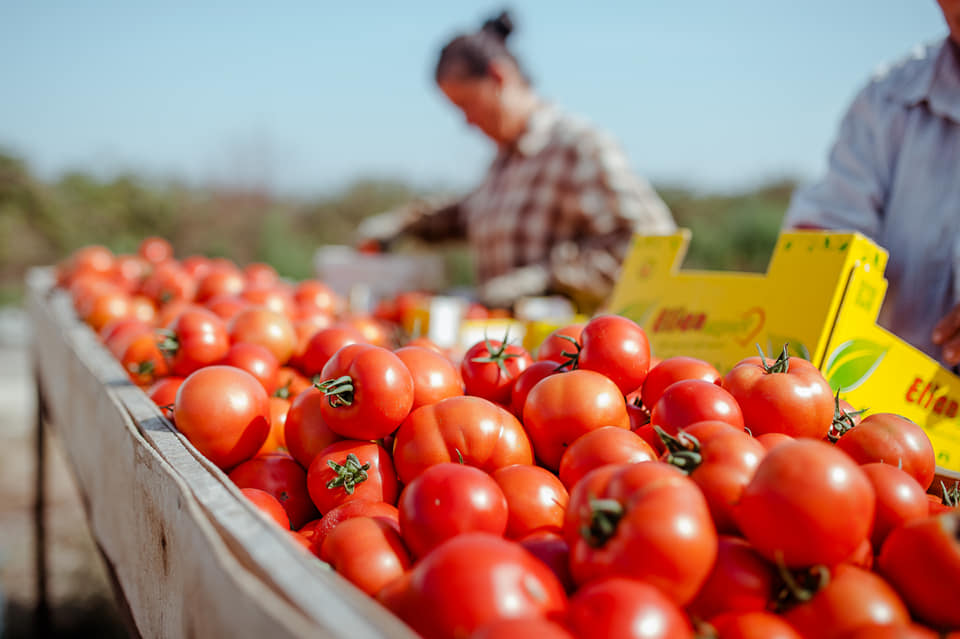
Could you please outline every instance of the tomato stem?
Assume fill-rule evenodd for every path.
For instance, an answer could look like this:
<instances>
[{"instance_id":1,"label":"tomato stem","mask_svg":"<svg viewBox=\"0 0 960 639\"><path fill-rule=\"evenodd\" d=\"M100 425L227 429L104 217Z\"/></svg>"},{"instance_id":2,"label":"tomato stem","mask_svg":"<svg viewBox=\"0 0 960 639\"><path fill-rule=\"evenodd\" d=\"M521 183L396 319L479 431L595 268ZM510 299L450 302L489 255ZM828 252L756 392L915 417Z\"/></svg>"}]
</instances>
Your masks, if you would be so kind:
<instances>
[{"instance_id":1,"label":"tomato stem","mask_svg":"<svg viewBox=\"0 0 960 639\"><path fill-rule=\"evenodd\" d=\"M808 601L829 584L831 576L829 570L824 566L820 565L814 566L807 571L796 575L786 566L782 551L778 550L775 553L775 562L778 573L783 583L783 587L777 595L776 600L777 609L779 612Z\"/></svg>"},{"instance_id":2,"label":"tomato stem","mask_svg":"<svg viewBox=\"0 0 960 639\"><path fill-rule=\"evenodd\" d=\"M495 363L505 378L510 379L511 375L506 366L506 360L513 358L521 357L523 353L509 353L505 352L509 345L509 326L505 333L504 338L498 347L494 347L492 343L486 335L484 337L484 343L489 356L481 356L472 358L471 361L477 363Z\"/></svg>"},{"instance_id":3,"label":"tomato stem","mask_svg":"<svg viewBox=\"0 0 960 639\"><path fill-rule=\"evenodd\" d=\"M960 503L960 481L955 481L954 486L948 489L941 479L942 502L947 506L951 508L957 508Z\"/></svg>"},{"instance_id":4,"label":"tomato stem","mask_svg":"<svg viewBox=\"0 0 960 639\"><path fill-rule=\"evenodd\" d=\"M624 514L623 506L617 501L613 499L604 499L590 498L589 503L590 511L590 523L581 526L581 534L590 546L594 548L602 547L613 535L620 520Z\"/></svg>"},{"instance_id":5,"label":"tomato stem","mask_svg":"<svg viewBox=\"0 0 960 639\"><path fill-rule=\"evenodd\" d=\"M368 479L368 475L366 471L371 467L369 462L361 465L358 457L353 453L349 453L342 465L332 460L327 460L327 465L338 475L326 483L326 488L333 489L342 486L347 494L351 495L354 493L356 485Z\"/></svg>"},{"instance_id":6,"label":"tomato stem","mask_svg":"<svg viewBox=\"0 0 960 639\"><path fill-rule=\"evenodd\" d=\"M680 431L676 437L671 435L658 426L654 426L655 431L667 450L668 455L665 461L679 469L686 474L690 474L694 470L702 463L701 445L698 439L691 434Z\"/></svg>"},{"instance_id":7,"label":"tomato stem","mask_svg":"<svg viewBox=\"0 0 960 639\"><path fill-rule=\"evenodd\" d=\"M863 409L852 411L848 411L840 407L840 391L838 387L835 396L835 409L832 423L828 432L827 437L832 443L836 443L843 435L851 429L856 426L855 418L867 410Z\"/></svg>"},{"instance_id":8,"label":"tomato stem","mask_svg":"<svg viewBox=\"0 0 960 639\"><path fill-rule=\"evenodd\" d=\"M784 344L782 351L772 365L767 365L767 359L759 343L756 343L757 349L760 355L761 364L766 374L781 373L785 373L789 372L789 364L788 343Z\"/></svg>"},{"instance_id":9,"label":"tomato stem","mask_svg":"<svg viewBox=\"0 0 960 639\"><path fill-rule=\"evenodd\" d=\"M157 345L158 349L166 355L171 356L175 355L180 348L180 344L177 335L173 331L166 329L157 329L156 333L158 338Z\"/></svg>"},{"instance_id":10,"label":"tomato stem","mask_svg":"<svg viewBox=\"0 0 960 639\"><path fill-rule=\"evenodd\" d=\"M337 378L330 379L319 383L314 383L315 387L324 393L328 400L329 405L334 408L353 405L355 388L352 378L348 375Z\"/></svg>"},{"instance_id":11,"label":"tomato stem","mask_svg":"<svg viewBox=\"0 0 960 639\"><path fill-rule=\"evenodd\" d=\"M576 350L572 353L562 350L561 350L560 355L566 359L561 364L558 370L562 367L569 367L570 370L578 369L579 357L582 347L580 343L576 339L571 336L563 334L557 334L556 336L572 343Z\"/></svg>"}]
</instances>

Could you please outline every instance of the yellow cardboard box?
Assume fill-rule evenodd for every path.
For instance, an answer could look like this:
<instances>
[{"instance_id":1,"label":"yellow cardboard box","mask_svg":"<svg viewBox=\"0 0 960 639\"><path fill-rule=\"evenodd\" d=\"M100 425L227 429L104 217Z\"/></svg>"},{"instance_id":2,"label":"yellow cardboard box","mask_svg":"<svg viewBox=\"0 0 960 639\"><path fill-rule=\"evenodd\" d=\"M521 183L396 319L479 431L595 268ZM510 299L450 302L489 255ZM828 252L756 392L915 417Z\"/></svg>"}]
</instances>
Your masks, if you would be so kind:
<instances>
[{"instance_id":1,"label":"yellow cardboard box","mask_svg":"<svg viewBox=\"0 0 960 639\"><path fill-rule=\"evenodd\" d=\"M935 447L939 467L960 472L960 378L917 349L875 324L888 285L883 276L888 253L861 234L812 231L781 233L765 274L680 269L690 237L688 229L669 236L636 236L608 307L609 311L629 317L645 328L655 356L689 355L705 359L724 372L744 357L756 354L756 343L774 357L787 342L791 353L805 357L818 366L841 397L868 412L891 412L900 414L923 426Z\"/></svg>"}]
</instances>

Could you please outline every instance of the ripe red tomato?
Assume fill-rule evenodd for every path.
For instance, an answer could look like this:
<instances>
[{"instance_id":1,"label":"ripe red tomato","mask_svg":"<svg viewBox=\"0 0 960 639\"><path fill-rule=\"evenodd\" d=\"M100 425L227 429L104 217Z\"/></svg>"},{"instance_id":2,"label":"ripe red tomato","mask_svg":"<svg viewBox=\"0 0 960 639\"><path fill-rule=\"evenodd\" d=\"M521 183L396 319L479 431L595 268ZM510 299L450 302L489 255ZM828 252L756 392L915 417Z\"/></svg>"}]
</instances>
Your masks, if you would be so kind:
<instances>
[{"instance_id":1,"label":"ripe red tomato","mask_svg":"<svg viewBox=\"0 0 960 639\"><path fill-rule=\"evenodd\" d=\"M742 613L766 610L773 597L776 572L774 566L764 559L742 538L730 536L719 536L717 560L710 574L695 598L687 607L689 614L706 621L725 613Z\"/></svg>"},{"instance_id":2,"label":"ripe red tomato","mask_svg":"<svg viewBox=\"0 0 960 639\"><path fill-rule=\"evenodd\" d=\"M564 514L569 498L567 490L556 475L541 467L527 464L516 464L497 469L491 475L503 492L507 500L508 508L508 518L506 537L513 539L520 539L537 530L547 530L559 533L562 529Z\"/></svg>"},{"instance_id":3,"label":"ripe red tomato","mask_svg":"<svg viewBox=\"0 0 960 639\"><path fill-rule=\"evenodd\" d=\"M882 462L896 466L901 465L903 470L915 478L925 491L930 487L935 474L936 458L932 444L923 429L910 420L891 413L876 413L863 418L858 425L848 431L837 441L836 446L844 451L859 463Z\"/></svg>"},{"instance_id":4,"label":"ripe red tomato","mask_svg":"<svg viewBox=\"0 0 960 639\"><path fill-rule=\"evenodd\" d=\"M918 620L937 629L954 630L960 628L960 608L957 604L957 594L960 590L960 511L954 510L943 514L909 522L893 530L888 536L880 552L878 560L878 569L903 598L913 614Z\"/></svg>"},{"instance_id":5,"label":"ripe red tomato","mask_svg":"<svg viewBox=\"0 0 960 639\"><path fill-rule=\"evenodd\" d=\"M169 241L161 237L155 236L143 238L138 247L138 255L151 264L160 264L173 258L173 248Z\"/></svg>"},{"instance_id":6,"label":"ripe red tomato","mask_svg":"<svg viewBox=\"0 0 960 639\"><path fill-rule=\"evenodd\" d=\"M613 315L601 315L590 320L583 328L580 338L581 347L577 359L577 368L599 372L612 380L624 395L641 387L648 372L650 361L650 347L645 331L632 320L625 317Z\"/></svg>"},{"instance_id":7,"label":"ripe red tomato","mask_svg":"<svg viewBox=\"0 0 960 639\"><path fill-rule=\"evenodd\" d=\"M330 445L342 438L328 427L321 413L321 406L328 401L326 396L316 388L310 387L295 396L287 413L284 429L284 438L288 451L304 468L308 468L319 453Z\"/></svg>"},{"instance_id":8,"label":"ripe red tomato","mask_svg":"<svg viewBox=\"0 0 960 639\"><path fill-rule=\"evenodd\" d=\"M906 607L892 587L875 573L853 566L841 564L833 570L828 584L814 594L812 598L785 612L783 617L804 637L814 637L826 639L836 639L860 626L873 623L888 624L906 624L910 622L910 616Z\"/></svg>"},{"instance_id":9,"label":"ripe red tomato","mask_svg":"<svg viewBox=\"0 0 960 639\"><path fill-rule=\"evenodd\" d=\"M250 307L242 310L234 316L230 322L229 329L231 343L248 343L257 344L266 348L275 356L279 366L288 362L297 344L297 336L292 323L286 315L263 307Z\"/></svg>"},{"instance_id":10,"label":"ripe red tomato","mask_svg":"<svg viewBox=\"0 0 960 639\"><path fill-rule=\"evenodd\" d=\"M272 394L285 399L293 399L302 392L313 386L311 381L295 369L288 366L282 366L278 368L276 383L274 389L272 389Z\"/></svg>"},{"instance_id":11,"label":"ripe red tomato","mask_svg":"<svg viewBox=\"0 0 960 639\"><path fill-rule=\"evenodd\" d=\"M655 587L647 583L620 577L613 577L598 580L581 588L570 600L567 618L569 624L578 637L615 637L619 639L693 639L694 634L689 622L677 605Z\"/></svg>"},{"instance_id":12,"label":"ripe red tomato","mask_svg":"<svg viewBox=\"0 0 960 639\"><path fill-rule=\"evenodd\" d=\"M324 381L317 385L327 396L327 402L320 405L323 419L331 430L347 438L375 440L391 435L409 414L413 403L414 385L412 376L400 358L389 350L374 345L349 345L336 354L324 367L322 374ZM344 352L349 349L351 354L347 357Z\"/></svg>"},{"instance_id":13,"label":"ripe red tomato","mask_svg":"<svg viewBox=\"0 0 960 639\"><path fill-rule=\"evenodd\" d=\"M410 372L414 383L414 397L411 411L424 405L435 403L448 397L460 396L464 394L463 382L457 369L449 359L437 352L426 348L415 346L407 346L394 351Z\"/></svg>"},{"instance_id":14,"label":"ripe red tomato","mask_svg":"<svg viewBox=\"0 0 960 639\"><path fill-rule=\"evenodd\" d=\"M296 310L296 305L293 299L291 290L284 284L268 286L248 286L238 295L243 299L248 301L253 306L267 309L284 316L289 320L295 316Z\"/></svg>"},{"instance_id":15,"label":"ripe red tomato","mask_svg":"<svg viewBox=\"0 0 960 639\"><path fill-rule=\"evenodd\" d=\"M160 409L164 416L169 420L173 421L173 407L177 391L185 379L181 377L169 376L158 380L151 386L147 389L146 393Z\"/></svg>"},{"instance_id":16,"label":"ripe red tomato","mask_svg":"<svg viewBox=\"0 0 960 639\"><path fill-rule=\"evenodd\" d=\"M755 437L761 443L767 451L780 444L792 441L794 441L794 438L788 435L781 433L765 433Z\"/></svg>"},{"instance_id":17,"label":"ripe red tomato","mask_svg":"<svg viewBox=\"0 0 960 639\"><path fill-rule=\"evenodd\" d=\"M354 499L340 504L324 514L321 518L309 523L300 531L311 541L311 552L319 556L322 545L327 535L342 522L354 517L360 516L385 519L391 521L399 529L399 515L396 506L380 501L373 501L365 499Z\"/></svg>"},{"instance_id":18,"label":"ripe red tomato","mask_svg":"<svg viewBox=\"0 0 960 639\"><path fill-rule=\"evenodd\" d=\"M201 307L191 307L179 314L166 328L166 337L159 347L166 353L171 371L175 375L186 376L199 369L219 362L228 352L230 345L226 325L218 316Z\"/></svg>"},{"instance_id":19,"label":"ripe red tomato","mask_svg":"<svg viewBox=\"0 0 960 639\"><path fill-rule=\"evenodd\" d=\"M223 365L233 366L247 371L260 381L268 393L273 391L276 385L276 379L279 366L277 359L271 351L262 345L248 342L239 342L233 344L219 363Z\"/></svg>"},{"instance_id":20,"label":"ripe red tomato","mask_svg":"<svg viewBox=\"0 0 960 639\"><path fill-rule=\"evenodd\" d=\"M561 625L542 617L503 619L483 626L470 635L470 639L575 639L573 635Z\"/></svg>"},{"instance_id":21,"label":"ripe red tomato","mask_svg":"<svg viewBox=\"0 0 960 639\"><path fill-rule=\"evenodd\" d=\"M656 461L658 456L648 443L635 433L629 430L610 426L605 426L579 436L566 450L561 457L558 473L561 482L569 491L585 475L591 470L607 464L636 463L644 461Z\"/></svg>"},{"instance_id":22,"label":"ripe red tomato","mask_svg":"<svg viewBox=\"0 0 960 639\"><path fill-rule=\"evenodd\" d=\"M409 574L408 581L392 585L394 602L399 601L399 613L402 619L425 639L446 639L452 637L467 637L478 628L501 619L539 617L548 617L564 613L566 606L566 597L561 585L550 570L516 543L486 533L467 533L448 540L415 564Z\"/></svg>"},{"instance_id":23,"label":"ripe red tomato","mask_svg":"<svg viewBox=\"0 0 960 639\"><path fill-rule=\"evenodd\" d=\"M530 392L539 381L562 370L561 366L554 361L542 360L533 363L520 373L512 388L509 406L510 410L518 419L522 419L524 405Z\"/></svg>"},{"instance_id":24,"label":"ripe red tomato","mask_svg":"<svg viewBox=\"0 0 960 639\"><path fill-rule=\"evenodd\" d=\"M268 435L270 414L269 399L261 384L247 372L233 367L213 365L203 368L188 376L178 390L174 406L174 420L178 429L200 452L221 469L229 469L252 457L259 449Z\"/></svg>"},{"instance_id":25,"label":"ripe red tomato","mask_svg":"<svg viewBox=\"0 0 960 639\"><path fill-rule=\"evenodd\" d=\"M111 288L106 288L92 297L90 304L86 306L80 316L94 331L99 332L106 324L119 320L129 318L132 314L129 294L119 289Z\"/></svg>"},{"instance_id":26,"label":"ripe red tomato","mask_svg":"<svg viewBox=\"0 0 960 639\"><path fill-rule=\"evenodd\" d=\"M286 417L289 411L290 401L279 397L272 396L269 398L270 406L270 432L264 443L258 451L256 455L261 455L280 452L284 453L288 453L285 439L285 429Z\"/></svg>"},{"instance_id":27,"label":"ripe red tomato","mask_svg":"<svg viewBox=\"0 0 960 639\"><path fill-rule=\"evenodd\" d=\"M876 495L876 510L870 539L873 548L880 549L887 536L892 530L909 521L927 517L929 510L929 501L923 489L912 476L892 465L876 462L861 465L861 469L870 481Z\"/></svg>"},{"instance_id":28,"label":"ripe red tomato","mask_svg":"<svg viewBox=\"0 0 960 639\"><path fill-rule=\"evenodd\" d=\"M676 382L663 391L660 398L651 410L651 424L658 426L670 435L676 435L679 431L696 422L713 420L725 422L738 429L744 429L744 420L740 406L735 398L725 389L713 383L698 379L691 379Z\"/></svg>"},{"instance_id":29,"label":"ripe red tomato","mask_svg":"<svg viewBox=\"0 0 960 639\"><path fill-rule=\"evenodd\" d=\"M343 300L328 286L321 281L308 279L300 282L294 288L293 296L296 303L301 306L315 309L331 315L339 313L343 306Z\"/></svg>"},{"instance_id":30,"label":"ripe red tomato","mask_svg":"<svg viewBox=\"0 0 960 639\"><path fill-rule=\"evenodd\" d=\"M197 282L197 287L195 299L199 303L203 304L215 298L222 297L239 298L246 285L243 276L237 268L232 266L222 266L209 268ZM250 303L244 300L245 305Z\"/></svg>"},{"instance_id":31,"label":"ripe red tomato","mask_svg":"<svg viewBox=\"0 0 960 639\"><path fill-rule=\"evenodd\" d=\"M398 505L400 528L404 540L415 557L422 557L448 539L469 532L483 532L503 536L508 520L508 504L502 490L490 475L474 467L453 463L440 463L428 468L407 485L401 494Z\"/></svg>"},{"instance_id":32,"label":"ripe red tomato","mask_svg":"<svg viewBox=\"0 0 960 639\"><path fill-rule=\"evenodd\" d=\"M227 476L240 488L255 488L265 491L277 499L288 515L290 524L294 529L298 529L318 515L307 489L307 472L291 456L281 453L272 453L251 458L235 467Z\"/></svg>"},{"instance_id":33,"label":"ripe red tomato","mask_svg":"<svg viewBox=\"0 0 960 639\"><path fill-rule=\"evenodd\" d=\"M569 546L561 534L545 530L539 530L531 533L519 540L520 545L551 569L563 586L565 591L569 593L574 591L576 587L570 571L569 560Z\"/></svg>"},{"instance_id":34,"label":"ripe red tomato","mask_svg":"<svg viewBox=\"0 0 960 639\"><path fill-rule=\"evenodd\" d=\"M579 349L579 343L584 324L580 323L575 323L557 329L551 332L538 347L536 361L552 361L560 363L565 363L575 358Z\"/></svg>"},{"instance_id":35,"label":"ripe red tomato","mask_svg":"<svg viewBox=\"0 0 960 639\"><path fill-rule=\"evenodd\" d=\"M741 612L734 612L722 615L709 620L716 633L716 639L805 639L780 616L764 611Z\"/></svg>"},{"instance_id":36,"label":"ripe red tomato","mask_svg":"<svg viewBox=\"0 0 960 639\"><path fill-rule=\"evenodd\" d=\"M720 374L715 367L703 360L691 357L681 356L675 356L663 360L650 370L643 383L641 391L641 398L643 405L652 409L668 386L678 381L689 379L698 379L712 383L717 383L720 378Z\"/></svg>"},{"instance_id":37,"label":"ripe red tomato","mask_svg":"<svg viewBox=\"0 0 960 639\"><path fill-rule=\"evenodd\" d=\"M524 405L523 422L531 441L538 460L548 469L557 471L564 450L583 434L604 426L614 426L625 429L629 429L629 419L622 393L610 379L599 373L587 370L575 370L569 372L553 375L541 380L530 392Z\"/></svg>"},{"instance_id":38,"label":"ripe red tomato","mask_svg":"<svg viewBox=\"0 0 960 639\"><path fill-rule=\"evenodd\" d=\"M528 352L520 346L503 341L486 339L473 345L464 355L460 365L460 371L464 384L466 394L483 398L502 405L509 405L513 386L520 374L532 364L532 359Z\"/></svg>"},{"instance_id":39,"label":"ripe red tomato","mask_svg":"<svg viewBox=\"0 0 960 639\"><path fill-rule=\"evenodd\" d=\"M320 330L311 337L300 359L300 366L303 373L308 376L318 375L332 356L341 348L350 344L367 343L362 334L353 328L332 326L332 327Z\"/></svg>"},{"instance_id":40,"label":"ripe red tomato","mask_svg":"<svg viewBox=\"0 0 960 639\"><path fill-rule=\"evenodd\" d=\"M247 264L243 269L243 274L247 286L253 288L275 286L280 280L279 275L274 267L268 264L260 262L253 262Z\"/></svg>"},{"instance_id":41,"label":"ripe red tomato","mask_svg":"<svg viewBox=\"0 0 960 639\"><path fill-rule=\"evenodd\" d=\"M736 521L747 540L767 559L775 561L779 554L788 567L805 567L820 564L832 566L848 558L869 535L875 513L875 495L867 476L848 456L831 445L819 440L799 439L775 447L766 454L743 493L735 512Z\"/></svg>"},{"instance_id":42,"label":"ripe red tomato","mask_svg":"<svg viewBox=\"0 0 960 639\"><path fill-rule=\"evenodd\" d=\"M290 523L287 514L278 500L273 496L262 490L254 488L242 488L241 493L248 499L262 512L270 519L286 530L290 530Z\"/></svg>"},{"instance_id":43,"label":"ripe red tomato","mask_svg":"<svg viewBox=\"0 0 960 639\"><path fill-rule=\"evenodd\" d=\"M622 576L647 582L656 587L678 605L685 605L694 597L710 573L716 558L718 541L706 502L697 486L674 467L658 462L607 465L588 473L572 489L565 519L564 535L570 546L570 564L575 581L582 585L593 579L612 576Z\"/></svg>"},{"instance_id":44,"label":"ripe red tomato","mask_svg":"<svg viewBox=\"0 0 960 639\"><path fill-rule=\"evenodd\" d=\"M797 357L789 357L785 346L783 351L776 361L769 358L752 357L744 359L726 374L721 385L735 397L743 413L744 424L754 436L769 432L782 432L793 437L807 437L824 440L831 427L834 413L834 398L831 388L817 368L809 362Z\"/></svg>"},{"instance_id":45,"label":"ripe red tomato","mask_svg":"<svg viewBox=\"0 0 960 639\"><path fill-rule=\"evenodd\" d=\"M321 547L320 558L332 565L335 571L368 595L373 595L392 581L400 577L410 568L412 561L394 524L386 519L360 516L343 521L327 535Z\"/></svg>"},{"instance_id":46,"label":"ripe red tomato","mask_svg":"<svg viewBox=\"0 0 960 639\"><path fill-rule=\"evenodd\" d=\"M465 464L479 468L489 474L505 465L533 463L533 450L524 428L510 412L500 406L482 398L469 396L457 396L421 407L410 413L395 434L393 454L398 474L402 483L408 483L429 467L437 463L463 460Z\"/></svg>"},{"instance_id":47,"label":"ripe red tomato","mask_svg":"<svg viewBox=\"0 0 960 639\"><path fill-rule=\"evenodd\" d=\"M957 633L952 633L941 635L926 627L916 624L905 625L901 624L894 625L882 624L869 624L855 629L842 635L842 639L938 639L942 637L946 639L957 639Z\"/></svg>"},{"instance_id":48,"label":"ripe red tomato","mask_svg":"<svg viewBox=\"0 0 960 639\"><path fill-rule=\"evenodd\" d=\"M718 532L733 534L739 533L734 515L735 506L740 500L744 489L753 477L766 451L762 444L746 433L730 426L724 422L706 421L692 424L669 442L661 460L674 465L687 474L700 488L706 500Z\"/></svg>"},{"instance_id":49,"label":"ripe red tomato","mask_svg":"<svg viewBox=\"0 0 960 639\"><path fill-rule=\"evenodd\" d=\"M384 501L391 504L397 501L398 487L395 471L389 453L379 444L369 441L344 440L331 444L315 457L307 472L307 485L311 499L322 515L341 504L352 500Z\"/></svg>"},{"instance_id":50,"label":"ripe red tomato","mask_svg":"<svg viewBox=\"0 0 960 639\"><path fill-rule=\"evenodd\" d=\"M191 275L177 263L173 261L167 261L155 266L154 270L142 281L139 292L152 300L160 307L176 301L193 302L197 286L195 281Z\"/></svg>"},{"instance_id":51,"label":"ripe red tomato","mask_svg":"<svg viewBox=\"0 0 960 639\"><path fill-rule=\"evenodd\" d=\"M129 340L120 358L120 362L132 381L140 387L148 386L171 373L164 355L159 346L156 335L151 331L138 334Z\"/></svg>"}]
</instances>

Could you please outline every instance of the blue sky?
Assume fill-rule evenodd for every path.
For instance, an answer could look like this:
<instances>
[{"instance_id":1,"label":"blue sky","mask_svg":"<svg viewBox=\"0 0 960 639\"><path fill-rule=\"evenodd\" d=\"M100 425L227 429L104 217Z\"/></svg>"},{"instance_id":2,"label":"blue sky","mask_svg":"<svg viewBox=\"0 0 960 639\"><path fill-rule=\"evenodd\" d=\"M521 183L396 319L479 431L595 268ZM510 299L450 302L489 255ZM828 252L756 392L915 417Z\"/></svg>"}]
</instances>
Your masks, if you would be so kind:
<instances>
[{"instance_id":1,"label":"blue sky","mask_svg":"<svg viewBox=\"0 0 960 639\"><path fill-rule=\"evenodd\" d=\"M0 0L0 146L21 156L44 178L75 167L107 176L126 169L157 178L176 177L194 182L251 182L281 192L314 195L364 175L399 178L421 185L465 188L479 180L494 149L480 133L470 129L432 84L432 71L439 48L451 35L475 28L505 4L467 1L351 2L205 2ZM719 190L735 189L787 173L810 179L820 172L840 115L852 96L879 64L906 54L913 45L945 36L946 28L935 0L730 0L726 2L575 2L542 0L511 4L517 28L511 42L541 94L616 135L637 170L654 180Z\"/></svg>"}]
</instances>

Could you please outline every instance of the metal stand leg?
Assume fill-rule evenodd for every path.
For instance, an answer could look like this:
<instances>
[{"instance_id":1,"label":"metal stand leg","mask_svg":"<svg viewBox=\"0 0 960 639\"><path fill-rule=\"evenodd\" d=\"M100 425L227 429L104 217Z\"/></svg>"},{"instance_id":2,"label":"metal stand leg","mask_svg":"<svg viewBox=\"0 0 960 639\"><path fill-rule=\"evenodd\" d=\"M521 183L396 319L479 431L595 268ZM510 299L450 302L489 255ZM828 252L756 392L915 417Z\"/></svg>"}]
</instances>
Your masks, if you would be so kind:
<instances>
[{"instance_id":1,"label":"metal stand leg","mask_svg":"<svg viewBox=\"0 0 960 639\"><path fill-rule=\"evenodd\" d=\"M34 629L38 637L50 636L52 628L47 586L46 525L45 519L46 469L46 434L45 430L46 412L45 398L38 374L36 374L37 405L36 403L35 477L34 526L34 540L36 587L36 604L34 614Z\"/></svg>"}]
</instances>

